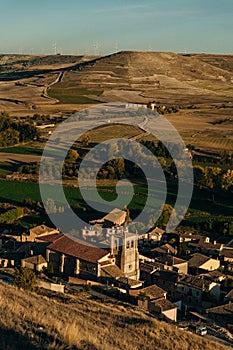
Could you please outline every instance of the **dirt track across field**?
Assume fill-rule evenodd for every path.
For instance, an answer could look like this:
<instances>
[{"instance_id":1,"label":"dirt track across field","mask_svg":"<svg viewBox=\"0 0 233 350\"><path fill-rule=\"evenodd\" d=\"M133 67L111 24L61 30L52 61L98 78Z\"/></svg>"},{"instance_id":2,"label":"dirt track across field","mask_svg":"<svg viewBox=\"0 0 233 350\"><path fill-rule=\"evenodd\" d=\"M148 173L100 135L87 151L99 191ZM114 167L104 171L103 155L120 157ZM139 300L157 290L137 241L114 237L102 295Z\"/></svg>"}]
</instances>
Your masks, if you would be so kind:
<instances>
[{"instance_id":1,"label":"dirt track across field","mask_svg":"<svg viewBox=\"0 0 233 350\"><path fill-rule=\"evenodd\" d=\"M39 162L41 157L36 155L17 154L14 153L0 153L0 162L16 163L20 162L25 163L35 162Z\"/></svg>"}]
</instances>

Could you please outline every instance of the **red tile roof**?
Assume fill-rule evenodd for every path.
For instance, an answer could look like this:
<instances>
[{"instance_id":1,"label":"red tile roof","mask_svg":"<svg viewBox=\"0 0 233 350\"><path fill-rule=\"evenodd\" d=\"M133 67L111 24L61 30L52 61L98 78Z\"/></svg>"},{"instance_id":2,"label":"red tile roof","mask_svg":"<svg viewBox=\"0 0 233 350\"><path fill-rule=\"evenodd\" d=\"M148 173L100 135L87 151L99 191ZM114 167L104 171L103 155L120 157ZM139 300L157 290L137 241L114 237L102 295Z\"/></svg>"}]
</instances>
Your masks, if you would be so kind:
<instances>
[{"instance_id":1,"label":"red tile roof","mask_svg":"<svg viewBox=\"0 0 233 350\"><path fill-rule=\"evenodd\" d=\"M115 279L120 277L123 276L123 272L118 266L114 265L107 265L109 266L102 267L102 271L105 273L109 276L115 278Z\"/></svg>"},{"instance_id":2,"label":"red tile roof","mask_svg":"<svg viewBox=\"0 0 233 350\"><path fill-rule=\"evenodd\" d=\"M177 306L172 303L172 302L167 299L163 298L162 298L160 299L159 299L155 301L155 305L156 305L161 308L161 310L162 312L170 310L177 308Z\"/></svg>"},{"instance_id":3,"label":"red tile roof","mask_svg":"<svg viewBox=\"0 0 233 350\"><path fill-rule=\"evenodd\" d=\"M193 255L188 262L188 264L190 267L194 267L198 268L211 259L211 258L207 256L202 254L197 253Z\"/></svg>"},{"instance_id":4,"label":"red tile roof","mask_svg":"<svg viewBox=\"0 0 233 350\"><path fill-rule=\"evenodd\" d=\"M47 247L48 249L62 253L66 255L72 256L82 260L94 263L97 263L99 259L100 259L109 254L106 250L90 245L84 242L77 239L68 237L67 235L63 235L63 236Z\"/></svg>"},{"instance_id":5,"label":"red tile roof","mask_svg":"<svg viewBox=\"0 0 233 350\"><path fill-rule=\"evenodd\" d=\"M164 298L167 292L158 286L156 285L152 285L150 286L142 289L138 289L134 291L130 291L130 295L135 296L139 296L140 293L145 293L151 300L155 299Z\"/></svg>"}]
</instances>

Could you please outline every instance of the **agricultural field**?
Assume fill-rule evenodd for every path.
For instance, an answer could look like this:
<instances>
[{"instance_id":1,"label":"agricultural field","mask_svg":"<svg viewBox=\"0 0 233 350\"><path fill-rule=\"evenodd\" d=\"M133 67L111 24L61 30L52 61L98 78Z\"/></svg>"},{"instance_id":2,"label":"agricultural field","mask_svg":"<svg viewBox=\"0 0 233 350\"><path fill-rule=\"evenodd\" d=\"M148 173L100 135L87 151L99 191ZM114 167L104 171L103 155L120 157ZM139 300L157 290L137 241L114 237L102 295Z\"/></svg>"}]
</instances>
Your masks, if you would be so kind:
<instances>
[{"instance_id":1,"label":"agricultural field","mask_svg":"<svg viewBox=\"0 0 233 350\"><path fill-rule=\"evenodd\" d=\"M165 53L122 52L104 57L64 56L56 57L52 56L44 57L10 57L9 64L4 65L4 69L0 75L0 109L8 112L14 116L24 117L42 113L63 118L70 115L74 112L101 102L126 102L147 103L154 100L160 105L177 107L176 113L166 113L165 117L171 122L183 138L186 144L195 147L194 153L204 156L211 152L218 154L223 151L233 151L233 110L232 101L233 95L232 78L233 56L227 57L227 65L223 64L226 58L220 55L180 55L173 53ZM2 179L16 170L21 165L39 161L48 135L46 129L44 142L31 142L27 144L0 149L0 175ZM232 200L230 194L224 193L215 193L215 202L211 190L195 188L189 211L190 215L190 220L203 211L213 216L233 216ZM113 137L117 138L121 137L142 139L140 129L127 125L122 126L108 125L101 129L93 129L90 133L90 145L84 148L78 141L75 145L81 157L91 146ZM21 204L26 196L36 201L41 201L38 185L34 183L0 181L1 201L10 201ZM79 191L75 186L75 180L64 179L66 195L72 207L80 205L81 211L85 206ZM112 180L98 180L101 196L111 202L115 197ZM137 212L143 208L145 200L144 195L146 188L136 184L135 191L139 194L129 206L131 210ZM174 204L177 192L176 184L168 183L167 204ZM159 191L155 188L155 196L151 204L151 209L155 206ZM88 190L87 198L92 200L92 190ZM154 138L147 134L145 138L149 140ZM122 195L122 208L124 205L124 195ZM122 192L128 191L121 187ZM51 186L48 192L54 190ZM219 66L222 70L220 77ZM32 219L22 219L28 221Z\"/></svg>"},{"instance_id":2,"label":"agricultural field","mask_svg":"<svg viewBox=\"0 0 233 350\"><path fill-rule=\"evenodd\" d=\"M213 202L211 191L195 189L189 210L191 217L194 216L194 221L201 212L205 212L207 217L224 217L228 219L233 216L233 205L231 195L215 193L215 202ZM39 185L34 183L28 183L12 181L0 180L0 191L1 195L0 200L2 202L8 202L17 205L23 205L25 198L29 198L37 202L41 202L41 198L40 194ZM93 218L93 211L89 212L88 207L84 201L78 188L70 187L64 187L64 191L67 199L70 205L75 208L82 211L86 208L88 213L84 213L87 219ZM134 184L134 197L132 201L128 206L133 216L142 210L147 199L147 188L141 185ZM100 195L107 201L109 201L109 205L111 208L111 201L116 199L115 186L99 186L98 189ZM160 190L155 187L153 193L153 197L149 199L149 207L152 214L155 207L159 207L161 205L160 194ZM166 202L169 204L174 205L176 199L177 187L172 183L168 183L168 193ZM46 190L49 198L53 198L60 206L65 204L61 203L56 191L56 186L50 186L46 185ZM120 186L119 192L122 202L122 208L123 208L128 197L128 187L124 186ZM95 203L93 200L93 190L91 187L85 191L85 198L89 201ZM43 222L45 218L41 218L41 222Z\"/></svg>"},{"instance_id":3,"label":"agricultural field","mask_svg":"<svg viewBox=\"0 0 233 350\"><path fill-rule=\"evenodd\" d=\"M63 88L65 87L61 86L57 87L50 88L48 92L50 97L60 101L58 102L61 104L95 104L99 102L97 97L102 95L102 91L93 91L83 88L73 88L75 87L67 88Z\"/></svg>"}]
</instances>

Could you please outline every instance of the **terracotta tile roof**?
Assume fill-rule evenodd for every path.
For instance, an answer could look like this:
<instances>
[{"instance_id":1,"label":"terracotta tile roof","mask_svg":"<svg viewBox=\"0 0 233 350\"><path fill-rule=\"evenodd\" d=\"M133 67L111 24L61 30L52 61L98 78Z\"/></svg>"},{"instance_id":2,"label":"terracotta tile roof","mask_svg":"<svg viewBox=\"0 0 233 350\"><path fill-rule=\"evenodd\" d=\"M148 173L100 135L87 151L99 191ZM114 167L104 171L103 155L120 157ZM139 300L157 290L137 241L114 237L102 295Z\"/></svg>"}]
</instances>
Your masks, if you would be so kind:
<instances>
[{"instance_id":1,"label":"terracotta tile roof","mask_svg":"<svg viewBox=\"0 0 233 350\"><path fill-rule=\"evenodd\" d=\"M219 306L208 309L207 308L207 313L212 313L220 315L229 316L233 317L233 303L229 302L230 303Z\"/></svg>"},{"instance_id":2,"label":"terracotta tile roof","mask_svg":"<svg viewBox=\"0 0 233 350\"><path fill-rule=\"evenodd\" d=\"M108 251L105 250L86 243L77 239L68 237L67 235L63 235L63 236L47 247L48 249L62 253L66 255L72 256L82 260L94 263L97 263L99 259L100 259L109 254Z\"/></svg>"},{"instance_id":3,"label":"terracotta tile roof","mask_svg":"<svg viewBox=\"0 0 233 350\"><path fill-rule=\"evenodd\" d=\"M156 285L151 285L151 286L138 290L137 291L139 296L140 292L143 293L144 293L151 299L155 299L164 298L167 292L161 288Z\"/></svg>"},{"instance_id":4,"label":"terracotta tile roof","mask_svg":"<svg viewBox=\"0 0 233 350\"><path fill-rule=\"evenodd\" d=\"M141 263L140 266L140 271L148 273L151 273L156 270L160 268L163 268L163 264L151 262L152 263L146 262L145 263Z\"/></svg>"},{"instance_id":5,"label":"terracotta tile roof","mask_svg":"<svg viewBox=\"0 0 233 350\"><path fill-rule=\"evenodd\" d=\"M192 256L192 257L188 262L189 266L192 267L197 267L197 268L204 264L205 263L209 260L210 260L210 258L202 254L197 253Z\"/></svg>"},{"instance_id":6,"label":"terracotta tile roof","mask_svg":"<svg viewBox=\"0 0 233 350\"><path fill-rule=\"evenodd\" d=\"M159 299L155 301L155 305L161 308L161 311L166 311L177 308L177 306L172 303L172 302L167 299L163 298L162 298L160 299Z\"/></svg>"},{"instance_id":7,"label":"terracotta tile roof","mask_svg":"<svg viewBox=\"0 0 233 350\"><path fill-rule=\"evenodd\" d=\"M61 233L55 233L53 234L47 235L36 238L36 241L40 241L52 243L56 241L56 240L60 238L65 234Z\"/></svg>"},{"instance_id":8,"label":"terracotta tile roof","mask_svg":"<svg viewBox=\"0 0 233 350\"><path fill-rule=\"evenodd\" d=\"M208 289L212 282L212 281L209 280L202 277L197 276L185 275L187 276L183 276L179 281L179 283L186 285L202 290Z\"/></svg>"},{"instance_id":9,"label":"terracotta tile roof","mask_svg":"<svg viewBox=\"0 0 233 350\"><path fill-rule=\"evenodd\" d=\"M178 278L179 278L179 274L177 272L165 270L161 270L163 271L157 271L152 274L155 275L158 279L162 281L173 282L173 283L177 282Z\"/></svg>"},{"instance_id":10,"label":"terracotta tile roof","mask_svg":"<svg viewBox=\"0 0 233 350\"><path fill-rule=\"evenodd\" d=\"M156 259L159 263L166 264L170 266L173 266L178 264L187 263L187 261L170 255L168 255L166 256L156 258Z\"/></svg>"},{"instance_id":11,"label":"terracotta tile roof","mask_svg":"<svg viewBox=\"0 0 233 350\"><path fill-rule=\"evenodd\" d=\"M228 258L233 259L233 249L223 249L220 254L220 255L225 257Z\"/></svg>"},{"instance_id":12,"label":"terracotta tile roof","mask_svg":"<svg viewBox=\"0 0 233 350\"><path fill-rule=\"evenodd\" d=\"M205 242L202 240L201 240L197 242L192 242L188 244L191 247L198 247L202 248L206 250L221 250L222 246L222 244L220 243L209 243Z\"/></svg>"},{"instance_id":13,"label":"terracotta tile roof","mask_svg":"<svg viewBox=\"0 0 233 350\"><path fill-rule=\"evenodd\" d=\"M142 281L135 280L131 278L128 278L123 276L117 279L117 281L121 283L129 286L130 287L135 287L140 286L142 285Z\"/></svg>"},{"instance_id":14,"label":"terracotta tile roof","mask_svg":"<svg viewBox=\"0 0 233 350\"><path fill-rule=\"evenodd\" d=\"M208 273L202 274L199 276L203 276L207 279L209 279L213 281L220 281L226 279L226 276L224 274L217 270L213 270L215 271L209 271Z\"/></svg>"},{"instance_id":15,"label":"terracotta tile roof","mask_svg":"<svg viewBox=\"0 0 233 350\"><path fill-rule=\"evenodd\" d=\"M42 255L38 255L36 256L32 256L28 258L23 259L23 261L36 265L42 264L47 262L46 261L45 259Z\"/></svg>"},{"instance_id":16,"label":"terracotta tile roof","mask_svg":"<svg viewBox=\"0 0 233 350\"><path fill-rule=\"evenodd\" d=\"M120 277L123 276L123 272L118 266L114 265L107 265L109 266L105 266L101 268L102 271L111 277L115 278L115 279Z\"/></svg>"},{"instance_id":17,"label":"terracotta tile roof","mask_svg":"<svg viewBox=\"0 0 233 350\"><path fill-rule=\"evenodd\" d=\"M165 244L159 247L155 248L151 250L152 252L163 253L161 254L170 253L175 254L176 253L176 249L171 246L171 245L167 243L168 244Z\"/></svg>"}]
</instances>

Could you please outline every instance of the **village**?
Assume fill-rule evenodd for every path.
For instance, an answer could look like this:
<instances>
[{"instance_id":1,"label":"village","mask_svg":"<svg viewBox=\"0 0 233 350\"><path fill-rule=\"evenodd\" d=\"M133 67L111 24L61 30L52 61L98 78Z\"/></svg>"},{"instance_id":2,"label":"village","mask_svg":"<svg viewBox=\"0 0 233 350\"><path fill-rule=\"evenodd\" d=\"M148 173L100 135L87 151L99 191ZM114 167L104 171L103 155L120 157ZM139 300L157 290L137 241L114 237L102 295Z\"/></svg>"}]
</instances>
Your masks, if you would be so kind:
<instances>
[{"instance_id":1,"label":"village","mask_svg":"<svg viewBox=\"0 0 233 350\"><path fill-rule=\"evenodd\" d=\"M126 214L125 210L115 209L101 219L93 220L81 230L79 238L64 234L57 229L42 225L32 228L26 233L11 232L6 229L1 233L0 242L0 278L2 282L14 284L13 274L16 268L27 268L33 270L37 276L37 282L39 287L61 293L67 293L81 290L85 290L102 301L107 300L122 301L136 305L158 319L175 324L204 336L208 333L228 341L232 341L233 320L233 238L229 236L220 236L218 241L213 241L207 236L190 231L169 234L163 229L156 227L146 234L131 233L129 225L125 224Z\"/></svg>"}]
</instances>

